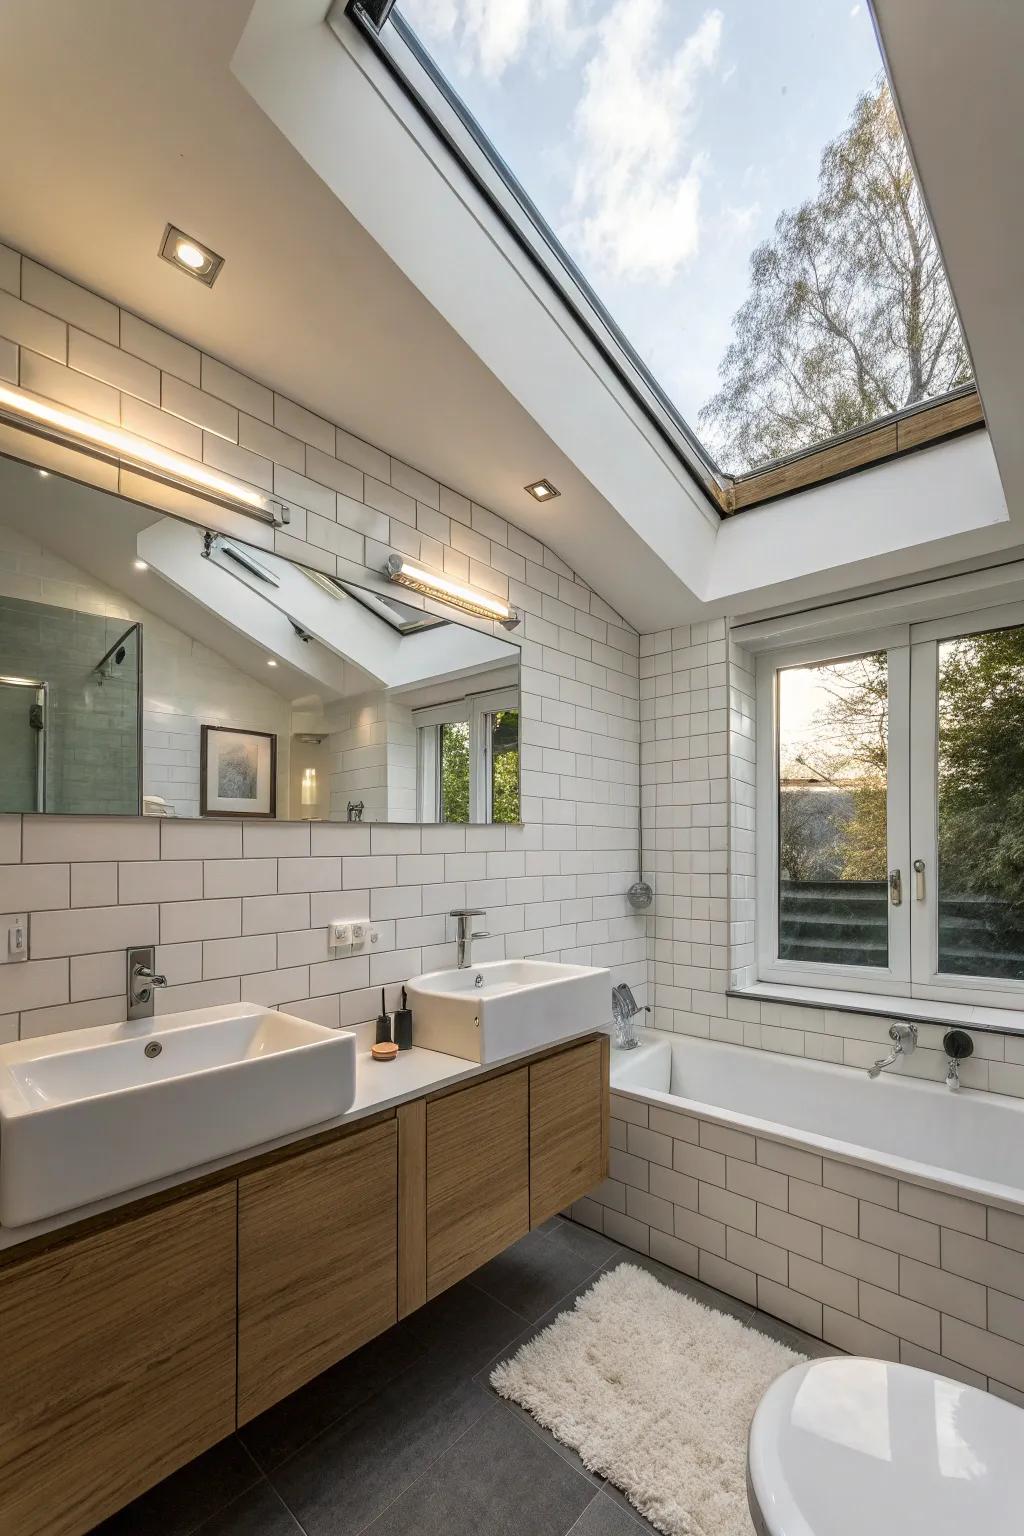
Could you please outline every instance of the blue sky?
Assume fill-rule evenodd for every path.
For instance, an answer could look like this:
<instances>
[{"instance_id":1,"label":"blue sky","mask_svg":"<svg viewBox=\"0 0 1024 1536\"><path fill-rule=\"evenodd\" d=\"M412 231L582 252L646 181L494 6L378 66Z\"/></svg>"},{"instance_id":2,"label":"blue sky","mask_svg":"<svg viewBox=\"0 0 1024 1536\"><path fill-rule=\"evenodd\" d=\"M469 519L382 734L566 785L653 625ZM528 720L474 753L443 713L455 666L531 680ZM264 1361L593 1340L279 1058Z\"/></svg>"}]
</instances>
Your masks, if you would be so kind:
<instances>
[{"instance_id":1,"label":"blue sky","mask_svg":"<svg viewBox=\"0 0 1024 1536\"><path fill-rule=\"evenodd\" d=\"M717 365L731 337L731 318L747 294L748 255L771 232L777 214L814 194L821 148L845 126L857 96L873 83L882 65L865 0L617 0L399 0L399 11L422 39L690 425L717 385Z\"/></svg>"}]
</instances>

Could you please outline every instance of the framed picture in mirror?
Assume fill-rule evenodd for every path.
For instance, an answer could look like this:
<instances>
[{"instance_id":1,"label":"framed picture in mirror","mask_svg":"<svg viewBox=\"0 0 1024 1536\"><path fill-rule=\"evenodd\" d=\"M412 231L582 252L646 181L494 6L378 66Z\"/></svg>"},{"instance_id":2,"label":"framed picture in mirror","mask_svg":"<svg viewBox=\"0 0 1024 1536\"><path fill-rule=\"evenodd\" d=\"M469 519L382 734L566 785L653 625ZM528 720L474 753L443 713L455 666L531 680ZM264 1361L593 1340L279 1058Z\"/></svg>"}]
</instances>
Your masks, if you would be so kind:
<instances>
[{"instance_id":1,"label":"framed picture in mirror","mask_svg":"<svg viewBox=\"0 0 1024 1536\"><path fill-rule=\"evenodd\" d=\"M270 733L203 724L201 730L200 815L216 817L235 816L272 818L276 816L277 737Z\"/></svg>"}]
</instances>

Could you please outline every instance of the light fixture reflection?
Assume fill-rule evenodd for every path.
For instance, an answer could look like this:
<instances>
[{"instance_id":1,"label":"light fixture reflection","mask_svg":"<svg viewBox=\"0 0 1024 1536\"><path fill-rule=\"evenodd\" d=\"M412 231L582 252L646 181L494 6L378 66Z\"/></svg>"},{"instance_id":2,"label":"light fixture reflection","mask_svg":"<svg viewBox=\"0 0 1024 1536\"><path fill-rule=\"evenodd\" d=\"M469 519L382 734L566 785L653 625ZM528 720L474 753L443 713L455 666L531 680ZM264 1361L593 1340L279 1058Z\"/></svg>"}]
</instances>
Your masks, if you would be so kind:
<instances>
[{"instance_id":1,"label":"light fixture reflection","mask_svg":"<svg viewBox=\"0 0 1024 1536\"><path fill-rule=\"evenodd\" d=\"M390 581L480 617L495 620L511 630L521 622L518 612L501 599L428 571L396 555L390 555L383 570Z\"/></svg>"}]
</instances>

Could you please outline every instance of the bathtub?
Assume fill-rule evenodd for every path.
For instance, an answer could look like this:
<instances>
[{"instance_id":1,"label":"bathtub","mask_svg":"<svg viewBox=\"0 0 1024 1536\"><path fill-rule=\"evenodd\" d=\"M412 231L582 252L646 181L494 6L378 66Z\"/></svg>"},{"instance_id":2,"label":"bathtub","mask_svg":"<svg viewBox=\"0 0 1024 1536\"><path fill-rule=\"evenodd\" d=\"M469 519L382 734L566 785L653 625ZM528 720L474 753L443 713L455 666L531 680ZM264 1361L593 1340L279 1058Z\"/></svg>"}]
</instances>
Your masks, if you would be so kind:
<instances>
[{"instance_id":1,"label":"bathtub","mask_svg":"<svg viewBox=\"0 0 1024 1536\"><path fill-rule=\"evenodd\" d=\"M888 1072L871 1081L864 1071L647 1029L635 1051L611 1051L611 1091L840 1160L998 1206L1024 1211L1024 1100L964 1088L954 1093L942 1085Z\"/></svg>"},{"instance_id":2,"label":"bathtub","mask_svg":"<svg viewBox=\"0 0 1024 1536\"><path fill-rule=\"evenodd\" d=\"M863 1070L647 1030L638 1049L612 1050L609 1176L569 1213L617 1241L785 1321L841 1350L936 1370L1024 1404L1024 1101L890 1074L871 1081Z\"/></svg>"}]
</instances>

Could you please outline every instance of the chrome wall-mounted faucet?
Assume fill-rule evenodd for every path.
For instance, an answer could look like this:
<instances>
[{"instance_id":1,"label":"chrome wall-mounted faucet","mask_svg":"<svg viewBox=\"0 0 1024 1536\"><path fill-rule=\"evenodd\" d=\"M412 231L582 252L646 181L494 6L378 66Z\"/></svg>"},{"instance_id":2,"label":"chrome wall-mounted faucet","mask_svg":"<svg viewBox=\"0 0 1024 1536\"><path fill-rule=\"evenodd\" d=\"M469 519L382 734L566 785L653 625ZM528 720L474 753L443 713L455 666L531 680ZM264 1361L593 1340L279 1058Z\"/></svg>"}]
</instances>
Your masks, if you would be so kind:
<instances>
[{"instance_id":1,"label":"chrome wall-mounted faucet","mask_svg":"<svg viewBox=\"0 0 1024 1536\"><path fill-rule=\"evenodd\" d=\"M918 1025L911 1023L893 1023L888 1030L889 1037L894 1043L893 1048L887 1056L878 1060L867 1070L869 1078L876 1079L882 1071L895 1063L899 1057L911 1055L917 1045L918 1037Z\"/></svg>"},{"instance_id":2,"label":"chrome wall-mounted faucet","mask_svg":"<svg viewBox=\"0 0 1024 1536\"><path fill-rule=\"evenodd\" d=\"M965 1031L955 1028L947 1031L943 1038L943 1047L947 1058L946 1087L952 1091L960 1091L960 1062L970 1057L974 1051L974 1043L972 1037Z\"/></svg>"},{"instance_id":3,"label":"chrome wall-mounted faucet","mask_svg":"<svg viewBox=\"0 0 1024 1536\"><path fill-rule=\"evenodd\" d=\"M648 1004L641 1008L636 1001L630 987L625 983L620 983L612 989L612 1006L614 1026L614 1041L616 1048L628 1050L636 1048L640 1043L635 1020L643 1013L650 1013Z\"/></svg>"},{"instance_id":4,"label":"chrome wall-mounted faucet","mask_svg":"<svg viewBox=\"0 0 1024 1536\"><path fill-rule=\"evenodd\" d=\"M472 966L472 940L488 938L490 934L484 931L471 931L470 920L477 917L486 915L485 909L452 909L449 914L457 920L457 968L462 969Z\"/></svg>"},{"instance_id":5,"label":"chrome wall-mounted faucet","mask_svg":"<svg viewBox=\"0 0 1024 1536\"><path fill-rule=\"evenodd\" d=\"M153 968L155 955L153 946L141 946L127 949L127 1017L129 1021L151 1017L154 1012L154 989L168 986L166 977L155 972Z\"/></svg>"}]
</instances>

